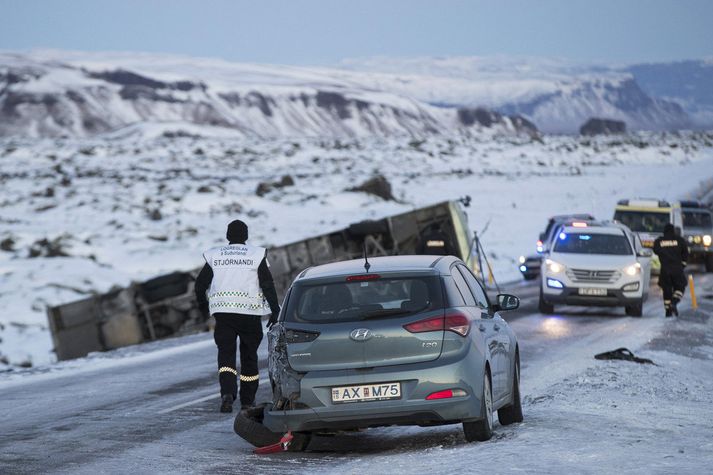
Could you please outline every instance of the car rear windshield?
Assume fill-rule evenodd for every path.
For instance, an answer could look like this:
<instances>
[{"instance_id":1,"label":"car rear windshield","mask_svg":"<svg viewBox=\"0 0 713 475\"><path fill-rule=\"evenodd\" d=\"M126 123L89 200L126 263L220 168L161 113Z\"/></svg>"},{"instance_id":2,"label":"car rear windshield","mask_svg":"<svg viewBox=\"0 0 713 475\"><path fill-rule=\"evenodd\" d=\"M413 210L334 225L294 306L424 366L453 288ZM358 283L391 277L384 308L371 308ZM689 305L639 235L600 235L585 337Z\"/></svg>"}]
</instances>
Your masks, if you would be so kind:
<instances>
[{"instance_id":1,"label":"car rear windshield","mask_svg":"<svg viewBox=\"0 0 713 475\"><path fill-rule=\"evenodd\" d=\"M560 253L593 254L624 255L628 255L633 253L628 240L624 235L573 233L567 234L563 232L557 236L554 251Z\"/></svg>"},{"instance_id":2,"label":"car rear windshield","mask_svg":"<svg viewBox=\"0 0 713 475\"><path fill-rule=\"evenodd\" d=\"M325 323L366 320L370 319L400 317L416 313L443 308L442 288L439 276L419 276L415 277L387 277L364 281L349 281L345 278L339 281L310 285L296 285L290 294L285 321Z\"/></svg>"},{"instance_id":3,"label":"car rear windshield","mask_svg":"<svg viewBox=\"0 0 713 475\"><path fill-rule=\"evenodd\" d=\"M670 223L670 212L627 211L615 211L614 219L629 227L632 231L637 232L662 233L665 225Z\"/></svg>"},{"instance_id":4,"label":"car rear windshield","mask_svg":"<svg viewBox=\"0 0 713 475\"><path fill-rule=\"evenodd\" d=\"M709 228L713 227L713 222L711 217L711 213L704 211L687 211L683 213L683 223L684 227L697 228Z\"/></svg>"}]
</instances>

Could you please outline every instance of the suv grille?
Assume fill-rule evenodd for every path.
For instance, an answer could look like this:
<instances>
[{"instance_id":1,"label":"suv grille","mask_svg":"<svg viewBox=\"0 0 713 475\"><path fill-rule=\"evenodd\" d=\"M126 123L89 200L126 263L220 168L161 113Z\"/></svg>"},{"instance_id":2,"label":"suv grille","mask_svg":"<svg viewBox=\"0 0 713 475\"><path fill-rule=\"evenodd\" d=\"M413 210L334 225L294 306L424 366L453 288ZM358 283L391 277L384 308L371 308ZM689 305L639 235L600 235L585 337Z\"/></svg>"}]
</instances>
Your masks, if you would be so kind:
<instances>
[{"instance_id":1,"label":"suv grille","mask_svg":"<svg viewBox=\"0 0 713 475\"><path fill-rule=\"evenodd\" d=\"M566 274L573 282L592 283L599 283L603 284L616 282L621 276L620 272L615 270L597 270L575 269L567 269Z\"/></svg>"}]
</instances>

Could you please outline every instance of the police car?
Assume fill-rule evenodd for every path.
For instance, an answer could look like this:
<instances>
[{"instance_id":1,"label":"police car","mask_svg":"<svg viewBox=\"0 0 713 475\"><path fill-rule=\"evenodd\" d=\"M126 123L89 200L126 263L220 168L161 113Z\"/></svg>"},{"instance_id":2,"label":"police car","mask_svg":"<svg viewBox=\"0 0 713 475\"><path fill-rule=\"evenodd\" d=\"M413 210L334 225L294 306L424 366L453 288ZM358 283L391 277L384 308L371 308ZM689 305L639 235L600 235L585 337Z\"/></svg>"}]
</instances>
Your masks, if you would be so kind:
<instances>
[{"instance_id":1,"label":"police car","mask_svg":"<svg viewBox=\"0 0 713 475\"><path fill-rule=\"evenodd\" d=\"M637 235L624 225L612 222L577 221L561 226L546 253L542 268L539 307L540 313L552 314L556 304L592 306L624 306L627 315L641 317L644 303L648 295L652 250L644 248Z\"/></svg>"}]
</instances>

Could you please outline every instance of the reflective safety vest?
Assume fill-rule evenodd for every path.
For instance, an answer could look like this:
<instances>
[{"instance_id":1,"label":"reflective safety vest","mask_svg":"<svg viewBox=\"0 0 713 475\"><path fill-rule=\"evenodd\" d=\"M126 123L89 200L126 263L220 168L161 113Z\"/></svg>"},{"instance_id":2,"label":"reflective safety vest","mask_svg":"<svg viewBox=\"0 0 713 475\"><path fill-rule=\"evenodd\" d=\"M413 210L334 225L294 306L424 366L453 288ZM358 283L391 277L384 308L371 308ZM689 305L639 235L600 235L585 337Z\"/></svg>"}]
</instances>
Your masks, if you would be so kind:
<instances>
[{"instance_id":1,"label":"reflective safety vest","mask_svg":"<svg viewBox=\"0 0 713 475\"><path fill-rule=\"evenodd\" d=\"M213 271L213 277L208 294L210 314L221 313L229 313L259 315L266 315L272 313L259 285L258 268L266 254L265 248L243 244L232 244L225 246L212 248L206 251L203 255L207 263Z\"/></svg>"}]
</instances>

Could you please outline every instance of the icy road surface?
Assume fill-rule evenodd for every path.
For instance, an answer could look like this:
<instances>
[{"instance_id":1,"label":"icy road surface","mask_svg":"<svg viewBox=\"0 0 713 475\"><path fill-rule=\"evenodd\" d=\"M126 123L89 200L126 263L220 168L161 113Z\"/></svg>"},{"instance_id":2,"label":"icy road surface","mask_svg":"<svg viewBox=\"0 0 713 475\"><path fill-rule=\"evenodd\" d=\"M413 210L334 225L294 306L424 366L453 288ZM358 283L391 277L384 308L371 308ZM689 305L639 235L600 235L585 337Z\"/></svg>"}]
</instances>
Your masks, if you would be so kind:
<instances>
[{"instance_id":1,"label":"icy road surface","mask_svg":"<svg viewBox=\"0 0 713 475\"><path fill-rule=\"evenodd\" d=\"M415 467L430 473L474 473L481 467L491 473L703 473L713 460L713 319L713 276L697 274L696 279L702 310L686 310L680 319L663 319L660 295L656 289L646 306L644 319L625 317L622 311L565 307L553 317L534 313L538 288L524 284L512 289L524 299L521 311L507 315L520 340L523 361L522 382L525 423L504 428L496 425L495 436L490 442L466 444L460 425L431 428L398 427L376 429L329 438L315 438L306 453L253 456L252 447L232 432L233 416L218 413L215 350L211 335L204 334L131 348L17 374L4 374L0 380L0 473L312 473L319 472L358 473L369 472L412 473ZM623 346L655 361L658 367L619 361L595 361L592 355ZM263 378L257 400L268 399L268 386ZM264 343L261 356L261 375L266 379Z\"/></svg>"}]
</instances>

